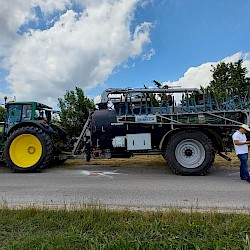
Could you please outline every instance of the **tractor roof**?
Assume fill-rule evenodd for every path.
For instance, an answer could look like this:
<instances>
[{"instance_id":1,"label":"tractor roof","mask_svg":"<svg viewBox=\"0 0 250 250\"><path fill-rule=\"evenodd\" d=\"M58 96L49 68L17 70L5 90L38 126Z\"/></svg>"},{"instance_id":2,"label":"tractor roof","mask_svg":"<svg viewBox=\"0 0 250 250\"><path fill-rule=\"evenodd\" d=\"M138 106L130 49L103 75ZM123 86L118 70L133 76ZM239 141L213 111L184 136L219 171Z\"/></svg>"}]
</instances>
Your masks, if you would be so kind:
<instances>
[{"instance_id":1,"label":"tractor roof","mask_svg":"<svg viewBox=\"0 0 250 250\"><path fill-rule=\"evenodd\" d=\"M37 108L46 109L52 109L52 107L46 105L41 103L32 101L27 101L29 102L23 101L25 102L9 102L5 105L7 106L14 105L30 105L28 104L32 105L36 105Z\"/></svg>"}]
</instances>

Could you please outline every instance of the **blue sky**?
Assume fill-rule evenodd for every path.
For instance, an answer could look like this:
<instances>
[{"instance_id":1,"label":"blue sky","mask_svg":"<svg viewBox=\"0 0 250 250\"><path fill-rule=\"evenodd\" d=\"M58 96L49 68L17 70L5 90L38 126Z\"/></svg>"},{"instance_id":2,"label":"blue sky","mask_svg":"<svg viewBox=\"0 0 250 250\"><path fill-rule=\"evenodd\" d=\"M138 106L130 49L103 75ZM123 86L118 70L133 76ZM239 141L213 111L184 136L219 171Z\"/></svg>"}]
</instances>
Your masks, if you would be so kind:
<instances>
[{"instance_id":1,"label":"blue sky","mask_svg":"<svg viewBox=\"0 0 250 250\"><path fill-rule=\"evenodd\" d=\"M152 80L185 87L197 87L208 84L211 79L211 65L216 65L219 61L232 62L244 58L244 65L250 71L250 0L211 0L207 1L189 0L100 0L47 0L22 1L15 0L2 3L0 14L0 95L7 95L12 99L14 95L17 100L37 100L56 107L58 97L63 96L66 90L73 90L75 86L82 87L88 97L97 99L103 90L110 87L134 87L153 86Z\"/></svg>"}]
</instances>

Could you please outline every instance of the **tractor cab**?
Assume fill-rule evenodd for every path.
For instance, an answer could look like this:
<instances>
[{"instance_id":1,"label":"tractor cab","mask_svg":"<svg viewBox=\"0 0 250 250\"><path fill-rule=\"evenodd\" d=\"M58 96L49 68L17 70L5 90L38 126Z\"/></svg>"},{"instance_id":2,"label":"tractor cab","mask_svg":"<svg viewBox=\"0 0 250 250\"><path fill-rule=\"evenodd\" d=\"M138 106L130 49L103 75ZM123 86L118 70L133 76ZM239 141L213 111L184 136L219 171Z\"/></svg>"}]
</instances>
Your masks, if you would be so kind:
<instances>
[{"instance_id":1,"label":"tractor cab","mask_svg":"<svg viewBox=\"0 0 250 250\"><path fill-rule=\"evenodd\" d=\"M10 130L12 127L21 122L34 121L38 122L47 123L49 124L51 120L51 116L52 108L46 105L36 102L10 102L6 104L6 112L5 131L6 135Z\"/></svg>"}]
</instances>

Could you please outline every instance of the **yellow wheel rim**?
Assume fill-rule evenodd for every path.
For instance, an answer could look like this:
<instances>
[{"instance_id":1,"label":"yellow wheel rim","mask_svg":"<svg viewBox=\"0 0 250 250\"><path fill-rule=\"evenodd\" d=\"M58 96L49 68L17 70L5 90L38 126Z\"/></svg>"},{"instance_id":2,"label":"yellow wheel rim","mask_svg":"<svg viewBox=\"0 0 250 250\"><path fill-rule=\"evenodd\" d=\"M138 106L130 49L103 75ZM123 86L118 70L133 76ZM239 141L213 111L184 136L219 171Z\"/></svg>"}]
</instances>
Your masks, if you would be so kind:
<instances>
[{"instance_id":1,"label":"yellow wheel rim","mask_svg":"<svg viewBox=\"0 0 250 250\"><path fill-rule=\"evenodd\" d=\"M9 148L10 157L13 163L17 166L23 168L27 168L31 167L37 163L41 157L42 155L42 145L38 138L36 136L29 134L23 134L18 136L11 142L10 149Z\"/></svg>"}]
</instances>

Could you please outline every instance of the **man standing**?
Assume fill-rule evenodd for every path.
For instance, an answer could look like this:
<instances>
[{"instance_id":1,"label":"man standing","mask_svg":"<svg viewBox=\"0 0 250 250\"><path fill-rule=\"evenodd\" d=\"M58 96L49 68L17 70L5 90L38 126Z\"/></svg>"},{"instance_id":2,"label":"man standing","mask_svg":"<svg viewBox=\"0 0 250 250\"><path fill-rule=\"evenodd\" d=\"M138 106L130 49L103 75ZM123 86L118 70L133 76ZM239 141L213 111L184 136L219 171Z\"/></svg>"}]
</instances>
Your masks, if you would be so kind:
<instances>
[{"instance_id":1,"label":"man standing","mask_svg":"<svg viewBox=\"0 0 250 250\"><path fill-rule=\"evenodd\" d=\"M250 129L248 125L244 124L242 124L240 128L232 136L236 154L238 157L240 161L240 176L241 180L245 180L249 182L250 184L250 176L248 170L248 146L250 143L250 141L247 141L246 135L245 135L247 131L250 131Z\"/></svg>"}]
</instances>

